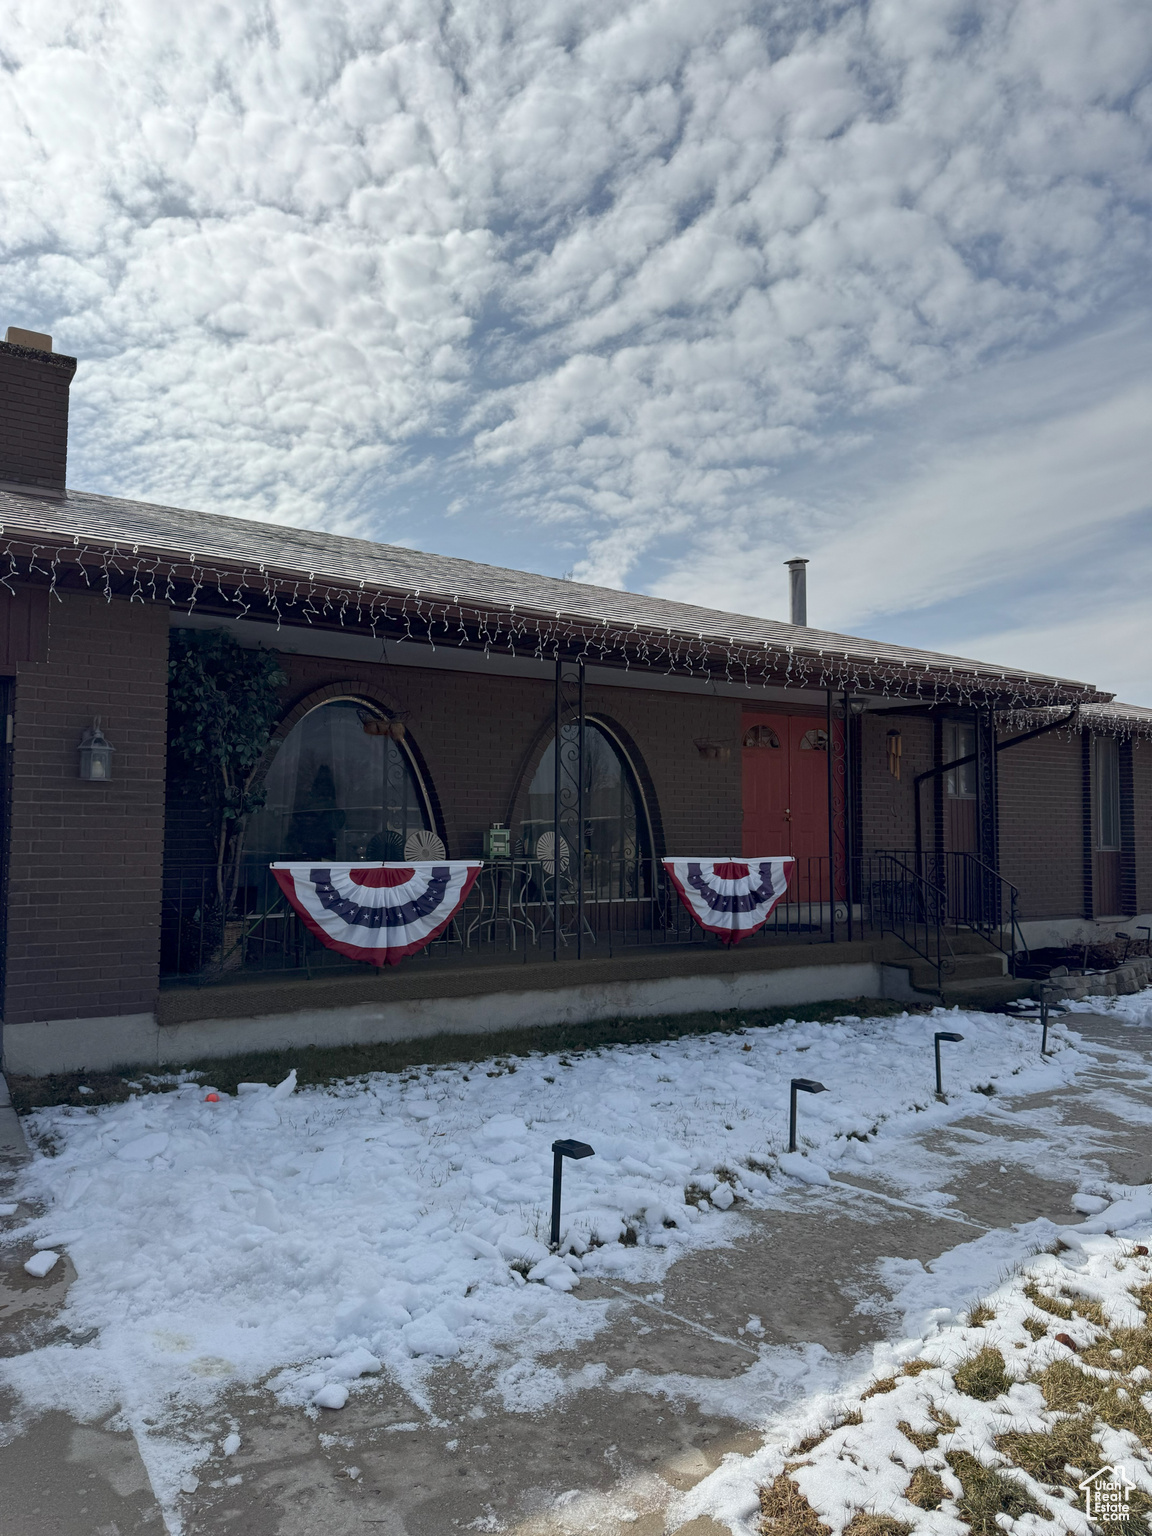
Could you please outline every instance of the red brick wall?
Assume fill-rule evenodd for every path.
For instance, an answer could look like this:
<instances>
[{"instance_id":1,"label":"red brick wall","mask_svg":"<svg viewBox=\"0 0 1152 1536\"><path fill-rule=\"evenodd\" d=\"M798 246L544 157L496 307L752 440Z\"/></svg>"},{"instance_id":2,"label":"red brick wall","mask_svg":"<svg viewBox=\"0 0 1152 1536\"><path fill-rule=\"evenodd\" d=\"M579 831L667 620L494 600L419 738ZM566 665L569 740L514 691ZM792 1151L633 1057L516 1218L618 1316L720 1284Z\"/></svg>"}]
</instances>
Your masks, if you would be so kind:
<instances>
[{"instance_id":1,"label":"red brick wall","mask_svg":"<svg viewBox=\"0 0 1152 1536\"><path fill-rule=\"evenodd\" d=\"M285 655L281 661L291 681L285 692L285 712L322 692L362 694L401 714L441 809L449 851L460 858L479 855L486 827L518 815L520 794L552 732L553 692L551 681L407 667L342 663L331 659ZM656 852L681 853L739 850L741 829L740 700L589 685L586 692L586 711L618 729L636 757L641 778L649 778L665 846ZM699 738L727 743L732 749L728 760L702 757L694 742Z\"/></svg>"},{"instance_id":2,"label":"red brick wall","mask_svg":"<svg viewBox=\"0 0 1152 1536\"><path fill-rule=\"evenodd\" d=\"M915 816L914 781L917 775L933 766L933 724L930 719L865 713L861 722L861 847L864 854L878 850L913 850L915 846ZM933 788L931 780L921 786L924 852L931 853L934 847ZM898 781L888 770L888 731L901 731L901 776Z\"/></svg>"},{"instance_id":3,"label":"red brick wall","mask_svg":"<svg viewBox=\"0 0 1152 1536\"><path fill-rule=\"evenodd\" d=\"M164 803L168 621L166 608L71 594L50 607L49 660L20 666L15 681L5 1016L8 1022L151 1012L157 991L160 885ZM78 778L78 742L96 715L116 751L111 781L95 784Z\"/></svg>"},{"instance_id":4,"label":"red brick wall","mask_svg":"<svg viewBox=\"0 0 1152 1536\"><path fill-rule=\"evenodd\" d=\"M1070 739L1063 732L1052 732L998 754L999 825L1001 874L1019 888L1022 919L1079 917L1083 912L1083 854L1081 742L1078 735Z\"/></svg>"},{"instance_id":5,"label":"red brick wall","mask_svg":"<svg viewBox=\"0 0 1152 1536\"><path fill-rule=\"evenodd\" d=\"M1152 742L1133 741L1132 750L1136 908L1140 914L1152 913Z\"/></svg>"},{"instance_id":6,"label":"red brick wall","mask_svg":"<svg viewBox=\"0 0 1152 1536\"><path fill-rule=\"evenodd\" d=\"M69 388L76 366L76 359L0 341L0 480L60 492L65 489Z\"/></svg>"}]
</instances>

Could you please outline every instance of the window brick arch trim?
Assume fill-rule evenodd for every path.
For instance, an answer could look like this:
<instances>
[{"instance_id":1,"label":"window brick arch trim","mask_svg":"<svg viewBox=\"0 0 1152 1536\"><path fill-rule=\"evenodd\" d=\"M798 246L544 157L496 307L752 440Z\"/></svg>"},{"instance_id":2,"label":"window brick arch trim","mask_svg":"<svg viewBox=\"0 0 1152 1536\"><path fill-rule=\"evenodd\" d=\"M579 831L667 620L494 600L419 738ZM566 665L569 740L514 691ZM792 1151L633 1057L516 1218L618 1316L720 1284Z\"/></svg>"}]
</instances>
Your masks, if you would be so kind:
<instances>
[{"instance_id":1,"label":"window brick arch trim","mask_svg":"<svg viewBox=\"0 0 1152 1536\"><path fill-rule=\"evenodd\" d=\"M398 699L380 687L376 681L361 677L352 677L311 688L290 705L273 731L257 777L259 782L265 776L280 745L298 723L322 705L335 701L352 701L378 712L385 718L395 718L403 713L403 707ZM448 856L452 856L451 843L441 802L424 756L412 731L407 725L400 749L408 758L425 798L434 829L444 842Z\"/></svg>"}]
</instances>

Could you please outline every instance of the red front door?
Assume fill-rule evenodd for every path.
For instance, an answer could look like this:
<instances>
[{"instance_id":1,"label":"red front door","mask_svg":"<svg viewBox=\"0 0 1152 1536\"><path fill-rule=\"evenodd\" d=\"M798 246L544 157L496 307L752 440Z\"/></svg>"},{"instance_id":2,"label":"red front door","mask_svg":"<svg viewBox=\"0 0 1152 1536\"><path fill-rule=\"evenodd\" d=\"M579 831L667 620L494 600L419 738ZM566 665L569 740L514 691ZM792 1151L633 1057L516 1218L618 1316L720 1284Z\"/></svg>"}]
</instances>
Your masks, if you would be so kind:
<instances>
[{"instance_id":1,"label":"red front door","mask_svg":"<svg viewBox=\"0 0 1152 1536\"><path fill-rule=\"evenodd\" d=\"M791 854L799 862L795 873L804 888L803 897L817 899L828 854L827 779L827 746L825 721L819 717L774 715L746 710L743 717L742 771L743 783L743 826L742 853L746 856Z\"/></svg>"}]
</instances>

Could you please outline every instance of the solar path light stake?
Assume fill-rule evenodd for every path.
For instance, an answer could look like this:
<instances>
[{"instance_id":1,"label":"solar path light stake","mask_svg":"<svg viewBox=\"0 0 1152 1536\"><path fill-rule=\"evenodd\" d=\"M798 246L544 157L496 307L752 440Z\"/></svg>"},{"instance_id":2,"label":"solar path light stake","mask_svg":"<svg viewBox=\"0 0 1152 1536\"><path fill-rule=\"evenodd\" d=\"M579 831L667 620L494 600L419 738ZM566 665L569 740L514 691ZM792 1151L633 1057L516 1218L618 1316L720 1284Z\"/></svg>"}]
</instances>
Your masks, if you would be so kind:
<instances>
[{"instance_id":1,"label":"solar path light stake","mask_svg":"<svg viewBox=\"0 0 1152 1536\"><path fill-rule=\"evenodd\" d=\"M827 1091L826 1086L814 1080L801 1078L793 1078L790 1083L790 1112L788 1153L796 1153L797 1092L816 1093Z\"/></svg>"},{"instance_id":2,"label":"solar path light stake","mask_svg":"<svg viewBox=\"0 0 1152 1536\"><path fill-rule=\"evenodd\" d=\"M1047 997L1042 996L1039 1005L1039 1012L1018 1013L1014 1016L1024 1021L1040 1022L1042 1027L1041 1054L1042 1058L1048 1054L1048 1036L1050 1005Z\"/></svg>"},{"instance_id":3,"label":"solar path light stake","mask_svg":"<svg viewBox=\"0 0 1152 1536\"><path fill-rule=\"evenodd\" d=\"M958 1043L965 1038L956 1032L936 1032L934 1036L935 1067L936 1075L936 1093L938 1097L943 1097L941 1066L940 1043L944 1041Z\"/></svg>"},{"instance_id":4,"label":"solar path light stake","mask_svg":"<svg viewBox=\"0 0 1152 1536\"><path fill-rule=\"evenodd\" d=\"M553 1141L552 1148L554 1158L553 1171L550 1243L553 1249L559 1247L561 1208L563 1159L567 1157L578 1160L594 1155L594 1149L588 1144L570 1139Z\"/></svg>"}]
</instances>

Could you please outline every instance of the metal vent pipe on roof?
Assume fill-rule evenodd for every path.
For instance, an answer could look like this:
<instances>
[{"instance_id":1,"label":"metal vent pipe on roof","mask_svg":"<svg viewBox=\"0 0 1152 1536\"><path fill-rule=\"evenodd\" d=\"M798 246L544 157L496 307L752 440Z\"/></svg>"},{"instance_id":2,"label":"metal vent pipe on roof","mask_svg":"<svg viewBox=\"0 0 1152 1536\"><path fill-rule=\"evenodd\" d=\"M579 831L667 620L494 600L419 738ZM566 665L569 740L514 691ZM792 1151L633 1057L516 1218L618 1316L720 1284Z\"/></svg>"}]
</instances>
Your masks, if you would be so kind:
<instances>
[{"instance_id":1,"label":"metal vent pipe on roof","mask_svg":"<svg viewBox=\"0 0 1152 1536\"><path fill-rule=\"evenodd\" d=\"M790 576L790 621L793 626L807 627L806 588L806 565L810 562L805 558L796 557L785 562L789 570Z\"/></svg>"}]
</instances>

